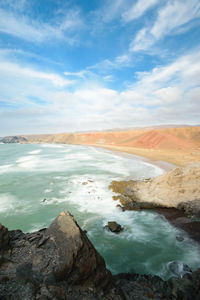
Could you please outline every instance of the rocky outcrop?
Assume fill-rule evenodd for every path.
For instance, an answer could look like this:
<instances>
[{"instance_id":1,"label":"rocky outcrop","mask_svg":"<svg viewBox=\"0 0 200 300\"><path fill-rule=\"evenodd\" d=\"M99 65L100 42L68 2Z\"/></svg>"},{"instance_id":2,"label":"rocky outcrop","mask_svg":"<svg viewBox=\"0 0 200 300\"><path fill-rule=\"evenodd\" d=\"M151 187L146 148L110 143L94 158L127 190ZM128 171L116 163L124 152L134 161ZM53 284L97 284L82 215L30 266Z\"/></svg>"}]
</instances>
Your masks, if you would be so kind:
<instances>
[{"instance_id":1,"label":"rocky outcrop","mask_svg":"<svg viewBox=\"0 0 200 300\"><path fill-rule=\"evenodd\" d=\"M154 299L183 300L200 299L200 269L192 273L189 267L180 262L172 262L170 266L175 276L167 281L164 281L160 278L156 276L132 274L119 274L114 276L106 269L104 260L95 249L87 237L69 213L62 212L55 220L48 229L44 228L36 232L24 234L21 230L8 231L3 225L0 225L0 299L5 300L36 300L60 300L64 299L77 300L141 300Z\"/></svg>"},{"instance_id":2,"label":"rocky outcrop","mask_svg":"<svg viewBox=\"0 0 200 300\"><path fill-rule=\"evenodd\" d=\"M113 199L119 199L123 206L127 206L127 209L135 209L161 207L177 208L180 203L188 202L187 207L193 205L191 201L195 200L199 203L200 200L195 199L200 199L200 164L196 163L195 165L190 165L183 167L176 168L164 174L153 179L149 179L136 181L113 181L110 187L113 191L120 194L120 197L116 197ZM196 209L197 205L193 208Z\"/></svg>"},{"instance_id":3,"label":"rocky outcrop","mask_svg":"<svg viewBox=\"0 0 200 300\"><path fill-rule=\"evenodd\" d=\"M122 231L123 231L123 227L121 225L114 221L110 221L112 222L107 222L109 223L105 226L103 227L107 230L115 233L118 233Z\"/></svg>"},{"instance_id":4,"label":"rocky outcrop","mask_svg":"<svg viewBox=\"0 0 200 300\"><path fill-rule=\"evenodd\" d=\"M117 205L122 211L127 210L132 210L151 209L163 215L174 225L185 231L196 241L200 241L200 184L199 186L200 178L200 164L197 164L184 167L176 168L164 174L153 179L148 178L148 179L136 181L131 180L127 181L112 181L110 188L119 195L113 196L113 200L119 200L122 205Z\"/></svg>"},{"instance_id":5,"label":"rocky outcrop","mask_svg":"<svg viewBox=\"0 0 200 300\"><path fill-rule=\"evenodd\" d=\"M173 277L167 281L163 281L160 277L156 276L147 275L131 274L119 274L115 276L116 285L117 284L121 287L127 300L149 300L147 299L164 300L199 300L200 298L200 269L192 273L189 273L183 276L183 278Z\"/></svg>"},{"instance_id":6,"label":"rocky outcrop","mask_svg":"<svg viewBox=\"0 0 200 300\"><path fill-rule=\"evenodd\" d=\"M97 299L124 299L120 294L120 290L115 287L110 271L107 270L103 259L93 246L85 234L77 224L72 216L68 213L62 212L48 228L40 230L36 232L24 234L21 230L8 231L5 227L1 225L0 232L0 299Z\"/></svg>"},{"instance_id":7,"label":"rocky outcrop","mask_svg":"<svg viewBox=\"0 0 200 300\"><path fill-rule=\"evenodd\" d=\"M5 137L0 141L3 143L26 143L28 141L25 137L21 136L7 136L9 137Z\"/></svg>"}]
</instances>

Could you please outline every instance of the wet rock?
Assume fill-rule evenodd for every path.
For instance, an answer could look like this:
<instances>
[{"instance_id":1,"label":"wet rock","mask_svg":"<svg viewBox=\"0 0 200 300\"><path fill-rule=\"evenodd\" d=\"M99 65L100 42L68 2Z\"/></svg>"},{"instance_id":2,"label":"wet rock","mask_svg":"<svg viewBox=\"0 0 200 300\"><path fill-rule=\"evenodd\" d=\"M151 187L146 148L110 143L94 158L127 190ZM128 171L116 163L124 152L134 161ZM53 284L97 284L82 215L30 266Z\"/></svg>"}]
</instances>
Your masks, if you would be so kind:
<instances>
[{"instance_id":1,"label":"wet rock","mask_svg":"<svg viewBox=\"0 0 200 300\"><path fill-rule=\"evenodd\" d=\"M6 248L8 248L9 244L9 240L10 240L9 236L8 229L5 227L0 223L0 252L1 252Z\"/></svg>"},{"instance_id":2,"label":"wet rock","mask_svg":"<svg viewBox=\"0 0 200 300\"><path fill-rule=\"evenodd\" d=\"M184 239L184 237L182 236L176 236L176 240L180 242L182 242Z\"/></svg>"},{"instance_id":3,"label":"wet rock","mask_svg":"<svg viewBox=\"0 0 200 300\"><path fill-rule=\"evenodd\" d=\"M105 229L112 232L117 233L121 232L123 229L121 225L114 221L110 221L112 222L107 222L109 223L105 226L104 227Z\"/></svg>"},{"instance_id":4,"label":"wet rock","mask_svg":"<svg viewBox=\"0 0 200 300\"><path fill-rule=\"evenodd\" d=\"M200 199L194 199L196 200L190 201L182 202L178 204L177 208L184 211L184 212L187 216L191 218L191 217L197 221L200 221Z\"/></svg>"},{"instance_id":5,"label":"wet rock","mask_svg":"<svg viewBox=\"0 0 200 300\"><path fill-rule=\"evenodd\" d=\"M121 211L125 211L124 207L119 204L118 204L115 206L121 210Z\"/></svg>"},{"instance_id":6,"label":"wet rock","mask_svg":"<svg viewBox=\"0 0 200 300\"><path fill-rule=\"evenodd\" d=\"M82 185L87 185L89 183L87 182L82 182Z\"/></svg>"}]
</instances>

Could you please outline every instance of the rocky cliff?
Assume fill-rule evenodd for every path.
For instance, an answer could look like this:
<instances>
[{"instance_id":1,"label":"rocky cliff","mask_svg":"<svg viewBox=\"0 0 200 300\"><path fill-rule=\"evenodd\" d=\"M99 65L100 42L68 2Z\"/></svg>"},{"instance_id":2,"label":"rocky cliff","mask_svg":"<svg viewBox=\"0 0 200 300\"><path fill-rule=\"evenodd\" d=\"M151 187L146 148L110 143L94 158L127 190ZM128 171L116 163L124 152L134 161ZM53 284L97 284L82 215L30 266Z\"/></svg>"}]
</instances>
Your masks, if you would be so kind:
<instances>
[{"instance_id":1,"label":"rocky cliff","mask_svg":"<svg viewBox=\"0 0 200 300\"><path fill-rule=\"evenodd\" d=\"M2 225L0 225L0 299L31 300L38 299L42 300L53 299L64 300L68 299L73 300L120 300L125 299L129 300L166 299L191 300L200 299L200 269L192 273L187 267L177 261L172 264L175 276L166 282L156 276L132 274L121 274L114 276L107 270L103 259L95 249L87 237L70 214L66 212L62 212L53 222L49 228L45 228L36 232L24 234L21 230L10 231ZM181 267L185 271L182 279L177 272Z\"/></svg>"},{"instance_id":2,"label":"rocky cliff","mask_svg":"<svg viewBox=\"0 0 200 300\"><path fill-rule=\"evenodd\" d=\"M9 137L5 137L0 141L3 143L26 143L27 141L27 139L25 137L21 136L7 136Z\"/></svg>"},{"instance_id":3,"label":"rocky cliff","mask_svg":"<svg viewBox=\"0 0 200 300\"><path fill-rule=\"evenodd\" d=\"M185 167L178 167L153 179L149 178L149 179L135 181L131 180L127 181L113 181L110 186L113 191L119 195L112 196L114 200L120 200L122 210L131 210L152 209L163 215L174 225L187 232L190 236L192 238L199 242L200 242L200 184L199 186L200 178L200 164L196 163Z\"/></svg>"},{"instance_id":4,"label":"rocky cliff","mask_svg":"<svg viewBox=\"0 0 200 300\"><path fill-rule=\"evenodd\" d=\"M190 202L188 204L189 206L191 201L200 198L200 162L195 164L191 164L184 167L178 167L153 179L149 178L149 179L135 181L131 180L127 181L113 181L110 186L113 191L120 194L120 196L113 199L119 199L124 206L134 209L147 208L161 207L176 208L181 207L182 203ZM200 210L200 206L196 202L195 210Z\"/></svg>"}]
</instances>

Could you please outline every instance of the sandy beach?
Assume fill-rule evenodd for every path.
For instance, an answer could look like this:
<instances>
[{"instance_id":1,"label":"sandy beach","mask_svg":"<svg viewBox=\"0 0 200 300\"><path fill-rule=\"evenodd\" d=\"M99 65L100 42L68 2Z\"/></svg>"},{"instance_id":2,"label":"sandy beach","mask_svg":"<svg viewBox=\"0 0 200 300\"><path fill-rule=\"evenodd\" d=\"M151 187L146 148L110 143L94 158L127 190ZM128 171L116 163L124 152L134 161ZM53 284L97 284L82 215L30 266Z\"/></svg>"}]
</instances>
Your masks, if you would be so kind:
<instances>
[{"instance_id":1,"label":"sandy beach","mask_svg":"<svg viewBox=\"0 0 200 300\"><path fill-rule=\"evenodd\" d=\"M177 166L184 166L188 164L196 161L200 161L200 150L191 151L173 150L148 149L140 148L128 147L112 145L100 144L90 144L90 146L107 149L113 151L122 152L139 156L150 160L148 161L159 166L167 171Z\"/></svg>"},{"instance_id":2,"label":"sandy beach","mask_svg":"<svg viewBox=\"0 0 200 300\"><path fill-rule=\"evenodd\" d=\"M89 145L91 146L100 149L98 150L102 149L102 151L107 150L108 150L113 153L122 157L131 158L135 158L143 161L147 163L155 165L167 172L168 171L172 169L177 167L177 165L171 163L163 160L158 160L150 158L146 156L137 155L137 154L126 151L123 149L121 150L115 149L115 146L107 146L105 147L101 145ZM122 148L126 148L124 147L119 147ZM117 149L117 146L116 147Z\"/></svg>"}]
</instances>

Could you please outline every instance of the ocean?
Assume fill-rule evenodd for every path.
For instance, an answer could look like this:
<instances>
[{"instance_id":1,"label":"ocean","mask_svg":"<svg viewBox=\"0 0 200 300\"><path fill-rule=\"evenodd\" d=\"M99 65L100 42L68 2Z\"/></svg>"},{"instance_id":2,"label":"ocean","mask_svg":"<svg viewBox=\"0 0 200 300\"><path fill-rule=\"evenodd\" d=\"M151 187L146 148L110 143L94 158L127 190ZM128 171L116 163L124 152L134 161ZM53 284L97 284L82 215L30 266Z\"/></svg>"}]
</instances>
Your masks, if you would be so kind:
<instances>
[{"instance_id":1,"label":"ocean","mask_svg":"<svg viewBox=\"0 0 200 300\"><path fill-rule=\"evenodd\" d=\"M86 230L89 238L105 260L108 269L114 274L123 272L134 272L142 274L158 275L166 280L173 275L169 269L169 263L173 261L180 261L187 264L194 270L200 267L200 250L198 245L192 241L182 232L172 226L161 216L156 213L148 211L129 211L123 212L115 206L120 203L112 200L113 192L107 188L112 180L143 179L160 175L165 171L159 167L133 156L121 156L107 150L84 146L53 144L0 144L0 222L11 230L20 229L26 232L31 232L48 226L61 211L69 211L74 217L83 230ZM116 221L124 227L123 233L115 234L107 231L103 228L109 221ZM175 238L180 235L184 237L184 241L180 242Z\"/></svg>"}]
</instances>

